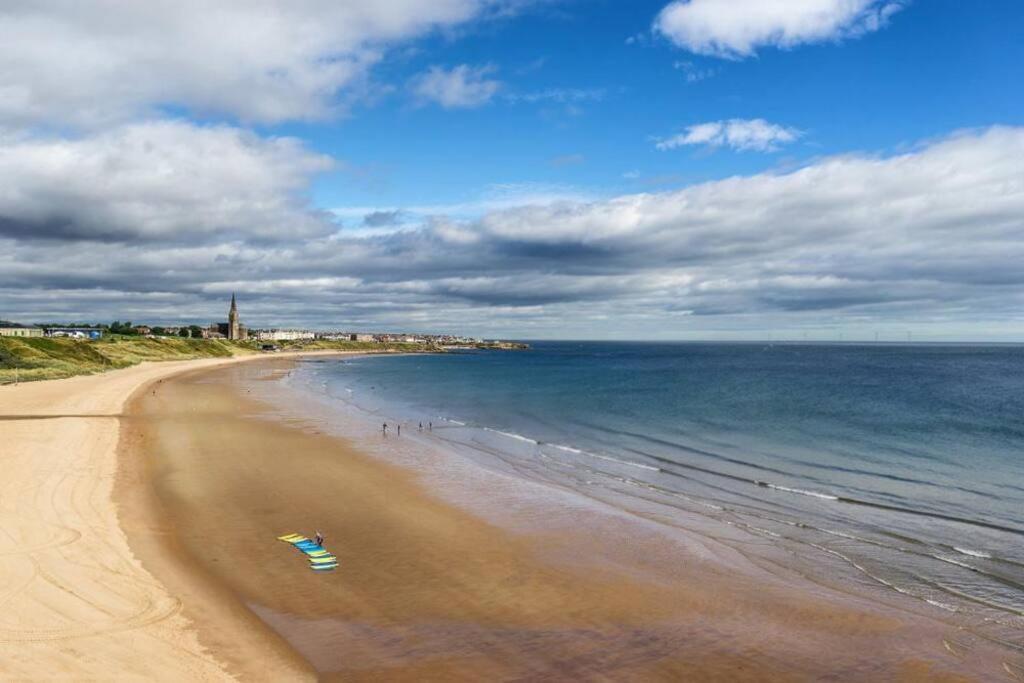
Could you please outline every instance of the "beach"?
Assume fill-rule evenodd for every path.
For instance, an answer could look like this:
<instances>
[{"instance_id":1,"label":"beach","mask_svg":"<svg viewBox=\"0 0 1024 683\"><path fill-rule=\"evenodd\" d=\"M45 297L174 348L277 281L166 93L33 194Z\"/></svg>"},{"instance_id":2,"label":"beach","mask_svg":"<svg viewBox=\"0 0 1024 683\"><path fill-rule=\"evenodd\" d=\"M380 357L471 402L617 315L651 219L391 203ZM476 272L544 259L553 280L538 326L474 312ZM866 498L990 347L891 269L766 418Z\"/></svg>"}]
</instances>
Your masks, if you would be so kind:
<instances>
[{"instance_id":1,"label":"beach","mask_svg":"<svg viewBox=\"0 0 1024 683\"><path fill-rule=\"evenodd\" d=\"M368 453L309 419L282 416L260 391L288 376L293 360L278 358L252 362L206 361L150 365L94 376L0 389L6 479L2 490L0 673L5 678L153 678L165 680L686 680L983 680L1013 674L985 644L963 649L949 624L764 570L713 540L560 495L521 502L519 485L491 472L448 482L451 487L471 486L503 507L501 523L434 491L423 474ZM291 532L310 533L322 530L342 565L326 575L310 572L303 557L275 537Z\"/></svg>"},{"instance_id":2,"label":"beach","mask_svg":"<svg viewBox=\"0 0 1024 683\"><path fill-rule=\"evenodd\" d=\"M150 381L188 367L208 367L220 361L140 366L100 375L0 388L0 439L4 474L0 491L0 678L7 680L56 679L140 679L154 676L168 680L225 680L231 678L216 656L201 645L189 620L182 615L182 603L141 566L131 552L112 497L123 406L133 391ZM267 661L271 671L282 670L272 661Z\"/></svg>"},{"instance_id":3,"label":"beach","mask_svg":"<svg viewBox=\"0 0 1024 683\"><path fill-rule=\"evenodd\" d=\"M371 455L312 420L293 417L308 412L294 404L285 417L265 400L265 391L289 375L291 360L241 365L175 377L136 397L129 407L132 423L121 457L135 463L134 476L153 485L121 488L139 519L150 519L159 534L129 530L129 538L174 537L174 550L159 542L133 546L159 577L205 577L237 615L257 616L260 628L286 644L321 678L343 680L676 680L690 676L724 680L811 680L833 675L844 680L955 680L992 671L996 658L983 645L957 652L957 634L946 624L798 582L792 576L764 571L715 541L666 529L568 498L522 500L518 483L490 473L477 473L465 482L501 504L500 523L438 493L423 474ZM275 538L289 532L311 533L321 529L342 565L326 576L308 571L301 556ZM232 656L244 670L244 648ZM220 652L226 643L209 644Z\"/></svg>"}]
</instances>

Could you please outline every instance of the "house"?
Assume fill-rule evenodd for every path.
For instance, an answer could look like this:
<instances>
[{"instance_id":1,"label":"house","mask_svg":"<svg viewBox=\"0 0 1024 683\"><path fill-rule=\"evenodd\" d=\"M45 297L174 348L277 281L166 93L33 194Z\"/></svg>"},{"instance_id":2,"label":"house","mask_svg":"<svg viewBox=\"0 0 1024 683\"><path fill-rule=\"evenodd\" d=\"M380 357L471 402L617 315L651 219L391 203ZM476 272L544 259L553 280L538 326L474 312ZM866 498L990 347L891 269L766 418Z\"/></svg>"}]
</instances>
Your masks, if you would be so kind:
<instances>
[{"instance_id":1,"label":"house","mask_svg":"<svg viewBox=\"0 0 1024 683\"><path fill-rule=\"evenodd\" d=\"M24 325L7 321L0 321L0 337L40 337L44 336L44 330L40 328L31 326Z\"/></svg>"},{"instance_id":2,"label":"house","mask_svg":"<svg viewBox=\"0 0 1024 683\"><path fill-rule=\"evenodd\" d=\"M258 341L283 341L306 340L313 340L315 337L315 333L307 330L283 329L272 329L268 330L260 330L252 332Z\"/></svg>"}]
</instances>

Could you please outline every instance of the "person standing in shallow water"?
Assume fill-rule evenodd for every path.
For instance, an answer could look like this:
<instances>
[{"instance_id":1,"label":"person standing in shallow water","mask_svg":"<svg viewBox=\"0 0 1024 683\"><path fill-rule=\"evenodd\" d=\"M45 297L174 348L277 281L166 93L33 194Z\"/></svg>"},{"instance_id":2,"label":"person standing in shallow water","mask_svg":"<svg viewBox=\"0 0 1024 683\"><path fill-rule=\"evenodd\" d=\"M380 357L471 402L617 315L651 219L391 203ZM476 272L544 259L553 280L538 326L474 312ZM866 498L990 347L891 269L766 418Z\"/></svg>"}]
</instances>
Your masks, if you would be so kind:
<instances>
[{"instance_id":1,"label":"person standing in shallow water","mask_svg":"<svg viewBox=\"0 0 1024 683\"><path fill-rule=\"evenodd\" d=\"M386 423L387 422L383 423L382 431L383 435L387 435L388 424Z\"/></svg>"},{"instance_id":2,"label":"person standing in shallow water","mask_svg":"<svg viewBox=\"0 0 1024 683\"><path fill-rule=\"evenodd\" d=\"M401 432L401 425L400 423L396 425L397 432L397 436L400 436Z\"/></svg>"}]
</instances>

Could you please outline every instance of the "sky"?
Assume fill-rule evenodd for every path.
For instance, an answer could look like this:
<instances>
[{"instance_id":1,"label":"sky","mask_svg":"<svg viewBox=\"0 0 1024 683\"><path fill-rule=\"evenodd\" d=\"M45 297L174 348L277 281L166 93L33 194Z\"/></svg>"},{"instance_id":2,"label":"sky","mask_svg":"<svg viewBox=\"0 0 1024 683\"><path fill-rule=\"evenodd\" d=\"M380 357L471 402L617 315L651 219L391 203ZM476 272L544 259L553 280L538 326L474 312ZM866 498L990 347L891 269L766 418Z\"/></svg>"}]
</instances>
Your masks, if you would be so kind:
<instances>
[{"instance_id":1,"label":"sky","mask_svg":"<svg viewBox=\"0 0 1024 683\"><path fill-rule=\"evenodd\" d=\"M591 339L966 340L1024 341L1024 5L1015 0L378 0L86 1L40 0L0 4L0 318L24 322L129 320L159 324L206 323L225 319L230 295L237 291L242 321L252 327L459 333L483 337Z\"/></svg>"}]
</instances>

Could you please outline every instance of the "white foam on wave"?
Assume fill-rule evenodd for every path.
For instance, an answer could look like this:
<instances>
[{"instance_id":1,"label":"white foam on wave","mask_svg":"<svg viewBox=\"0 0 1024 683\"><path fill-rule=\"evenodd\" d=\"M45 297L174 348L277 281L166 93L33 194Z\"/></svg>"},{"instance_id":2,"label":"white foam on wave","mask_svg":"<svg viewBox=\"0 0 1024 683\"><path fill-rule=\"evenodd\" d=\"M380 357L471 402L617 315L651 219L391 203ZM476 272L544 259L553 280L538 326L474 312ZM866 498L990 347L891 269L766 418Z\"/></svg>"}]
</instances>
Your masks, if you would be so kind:
<instances>
[{"instance_id":1,"label":"white foam on wave","mask_svg":"<svg viewBox=\"0 0 1024 683\"><path fill-rule=\"evenodd\" d=\"M564 451L617 463L623 465L651 471L660 472L660 468L644 464L631 461L594 453L571 447L557 444L549 444L554 448Z\"/></svg>"},{"instance_id":2,"label":"white foam on wave","mask_svg":"<svg viewBox=\"0 0 1024 683\"><path fill-rule=\"evenodd\" d=\"M485 427L484 430L490 432L498 434L506 437L536 445L539 443L535 440L515 433L506 432L499 430Z\"/></svg>"},{"instance_id":3,"label":"white foam on wave","mask_svg":"<svg viewBox=\"0 0 1024 683\"><path fill-rule=\"evenodd\" d=\"M453 424L459 426L466 426L466 423L460 422L460 421L448 418L440 418L451 424Z\"/></svg>"},{"instance_id":4,"label":"white foam on wave","mask_svg":"<svg viewBox=\"0 0 1024 683\"><path fill-rule=\"evenodd\" d=\"M940 555L932 555L930 556L941 561L961 567L967 569L971 570L975 570L975 568L968 564L960 561L956 559Z\"/></svg>"},{"instance_id":5,"label":"white foam on wave","mask_svg":"<svg viewBox=\"0 0 1024 683\"><path fill-rule=\"evenodd\" d=\"M948 604L926 598L924 598L924 602L948 611L952 612L956 612L958 611L956 607Z\"/></svg>"},{"instance_id":6,"label":"white foam on wave","mask_svg":"<svg viewBox=\"0 0 1024 683\"><path fill-rule=\"evenodd\" d=\"M782 535L770 530L763 528L755 526L750 525L746 525L748 529L749 529L755 532L770 536L776 538L783 538Z\"/></svg>"},{"instance_id":7,"label":"white foam on wave","mask_svg":"<svg viewBox=\"0 0 1024 683\"><path fill-rule=\"evenodd\" d=\"M840 531L823 528L819 529L824 533L851 540L862 541L866 540L857 536Z\"/></svg>"},{"instance_id":8,"label":"white foam on wave","mask_svg":"<svg viewBox=\"0 0 1024 683\"><path fill-rule=\"evenodd\" d=\"M591 457L613 462L624 465L655 472L662 471L656 467L630 461L622 460L608 456L590 453L584 453Z\"/></svg>"},{"instance_id":9,"label":"white foam on wave","mask_svg":"<svg viewBox=\"0 0 1024 683\"><path fill-rule=\"evenodd\" d=\"M991 559L992 556L988 553L981 551L964 548L957 547L953 547L954 550L964 555L978 558L987 559Z\"/></svg>"},{"instance_id":10,"label":"white foam on wave","mask_svg":"<svg viewBox=\"0 0 1024 683\"><path fill-rule=\"evenodd\" d=\"M791 493L813 497L826 500L839 501L838 497L833 495L819 492L782 486L760 481L755 482L761 486L772 489Z\"/></svg>"}]
</instances>

